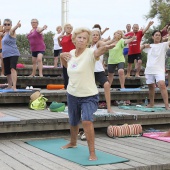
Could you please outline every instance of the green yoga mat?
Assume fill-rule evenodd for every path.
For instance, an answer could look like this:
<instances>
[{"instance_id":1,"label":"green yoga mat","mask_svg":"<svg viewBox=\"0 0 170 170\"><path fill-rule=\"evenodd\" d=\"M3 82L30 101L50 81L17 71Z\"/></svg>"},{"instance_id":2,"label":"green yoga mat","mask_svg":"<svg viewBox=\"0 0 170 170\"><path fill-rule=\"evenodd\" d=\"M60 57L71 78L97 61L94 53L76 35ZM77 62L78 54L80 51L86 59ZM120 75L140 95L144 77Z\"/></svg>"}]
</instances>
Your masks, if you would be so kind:
<instances>
[{"instance_id":1,"label":"green yoga mat","mask_svg":"<svg viewBox=\"0 0 170 170\"><path fill-rule=\"evenodd\" d=\"M129 110L136 110L146 112L157 112L168 111L163 107L158 107L148 108L144 106L139 107L135 106L119 106L120 109Z\"/></svg>"},{"instance_id":2,"label":"green yoga mat","mask_svg":"<svg viewBox=\"0 0 170 170\"><path fill-rule=\"evenodd\" d=\"M49 139L47 140L41 140L31 141L25 142L28 144L35 147L52 154L63 158L81 165L88 166L100 165L105 164L109 164L120 163L130 161L127 159L123 158L97 150L96 149L96 154L98 158L98 160L94 161L89 161L88 158L89 156L88 147L81 145L79 145L75 148L63 149L60 148L70 142L64 139Z\"/></svg>"}]
</instances>

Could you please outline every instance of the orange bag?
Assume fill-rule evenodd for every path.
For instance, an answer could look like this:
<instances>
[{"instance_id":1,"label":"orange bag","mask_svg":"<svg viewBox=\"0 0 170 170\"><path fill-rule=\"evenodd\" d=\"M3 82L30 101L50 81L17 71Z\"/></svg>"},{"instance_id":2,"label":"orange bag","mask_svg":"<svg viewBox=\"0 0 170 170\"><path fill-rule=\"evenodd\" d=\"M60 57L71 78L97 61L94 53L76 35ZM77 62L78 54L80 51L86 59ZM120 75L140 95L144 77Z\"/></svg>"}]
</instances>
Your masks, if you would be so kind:
<instances>
[{"instance_id":1,"label":"orange bag","mask_svg":"<svg viewBox=\"0 0 170 170\"><path fill-rule=\"evenodd\" d=\"M47 87L48 90L53 90L64 89L64 85L62 84L48 84Z\"/></svg>"}]
</instances>

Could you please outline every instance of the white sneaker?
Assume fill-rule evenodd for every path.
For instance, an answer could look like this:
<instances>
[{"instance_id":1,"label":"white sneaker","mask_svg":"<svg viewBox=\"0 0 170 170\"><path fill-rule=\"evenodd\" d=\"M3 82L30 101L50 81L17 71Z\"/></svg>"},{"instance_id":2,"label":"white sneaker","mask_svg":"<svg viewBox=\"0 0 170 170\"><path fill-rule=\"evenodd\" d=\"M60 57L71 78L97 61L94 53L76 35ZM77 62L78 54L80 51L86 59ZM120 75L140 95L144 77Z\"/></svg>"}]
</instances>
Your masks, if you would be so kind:
<instances>
[{"instance_id":1,"label":"white sneaker","mask_svg":"<svg viewBox=\"0 0 170 170\"><path fill-rule=\"evenodd\" d=\"M26 89L30 89L28 85L26 88Z\"/></svg>"},{"instance_id":2,"label":"white sneaker","mask_svg":"<svg viewBox=\"0 0 170 170\"><path fill-rule=\"evenodd\" d=\"M30 86L29 89L33 89L33 86Z\"/></svg>"}]
</instances>

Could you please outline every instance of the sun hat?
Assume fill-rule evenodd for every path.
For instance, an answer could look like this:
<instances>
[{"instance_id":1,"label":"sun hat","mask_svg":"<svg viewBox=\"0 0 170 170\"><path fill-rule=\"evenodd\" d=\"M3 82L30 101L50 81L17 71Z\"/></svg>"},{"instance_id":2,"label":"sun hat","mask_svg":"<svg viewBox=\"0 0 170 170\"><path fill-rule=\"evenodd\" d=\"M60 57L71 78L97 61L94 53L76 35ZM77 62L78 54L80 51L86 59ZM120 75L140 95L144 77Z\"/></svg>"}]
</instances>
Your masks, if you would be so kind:
<instances>
[{"instance_id":1,"label":"sun hat","mask_svg":"<svg viewBox=\"0 0 170 170\"><path fill-rule=\"evenodd\" d=\"M53 101L50 105L49 109L51 110L49 111L56 112L63 112L65 109L65 103L59 103L55 101Z\"/></svg>"},{"instance_id":2,"label":"sun hat","mask_svg":"<svg viewBox=\"0 0 170 170\"><path fill-rule=\"evenodd\" d=\"M30 100L33 101L40 97L41 96L42 96L40 92L38 91L34 92L30 97Z\"/></svg>"}]
</instances>

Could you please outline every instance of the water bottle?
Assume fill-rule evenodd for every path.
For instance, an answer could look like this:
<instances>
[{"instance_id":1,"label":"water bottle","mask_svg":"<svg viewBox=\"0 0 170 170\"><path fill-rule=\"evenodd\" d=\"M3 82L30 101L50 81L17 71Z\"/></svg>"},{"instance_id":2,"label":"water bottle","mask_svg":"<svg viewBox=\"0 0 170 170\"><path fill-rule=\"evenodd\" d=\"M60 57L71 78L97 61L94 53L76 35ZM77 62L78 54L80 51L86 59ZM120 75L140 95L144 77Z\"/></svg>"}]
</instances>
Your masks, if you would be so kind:
<instances>
[{"instance_id":1,"label":"water bottle","mask_svg":"<svg viewBox=\"0 0 170 170\"><path fill-rule=\"evenodd\" d=\"M148 104L148 98L146 96L145 101L145 106L149 105Z\"/></svg>"}]
</instances>

